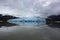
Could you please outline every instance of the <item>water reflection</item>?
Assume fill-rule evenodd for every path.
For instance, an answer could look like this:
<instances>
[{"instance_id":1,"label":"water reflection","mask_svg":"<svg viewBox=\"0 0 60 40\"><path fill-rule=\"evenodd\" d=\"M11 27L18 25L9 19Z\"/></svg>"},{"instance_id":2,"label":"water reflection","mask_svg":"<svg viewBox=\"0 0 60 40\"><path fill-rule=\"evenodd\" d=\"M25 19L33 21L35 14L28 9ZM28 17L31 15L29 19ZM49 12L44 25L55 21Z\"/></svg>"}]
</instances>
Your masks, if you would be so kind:
<instances>
[{"instance_id":1,"label":"water reflection","mask_svg":"<svg viewBox=\"0 0 60 40\"><path fill-rule=\"evenodd\" d=\"M2 26L9 27L16 26L17 24L6 22L0 22L0 27L4 27Z\"/></svg>"},{"instance_id":2,"label":"water reflection","mask_svg":"<svg viewBox=\"0 0 60 40\"><path fill-rule=\"evenodd\" d=\"M3 28L0 28L0 40L60 40L60 28L57 28L57 29L56 28L51 28L59 25L55 23L55 24L53 24L51 23L51 24L47 24L47 23L46 24L43 24L44 22L41 23L20 23L20 22L18 24L21 24L16 26L16 24L13 24L13 23L8 23L8 22L0 22L0 25L1 27L4 26ZM56 25L54 26L54 25ZM46 25L47 24L47 25ZM48 25L48 26L47 25ZM5 27L6 26L6 27ZM50 26L50 27L49 27Z\"/></svg>"},{"instance_id":3,"label":"water reflection","mask_svg":"<svg viewBox=\"0 0 60 40\"><path fill-rule=\"evenodd\" d=\"M60 28L60 23L52 22L54 23L46 23L49 27L56 28Z\"/></svg>"}]
</instances>

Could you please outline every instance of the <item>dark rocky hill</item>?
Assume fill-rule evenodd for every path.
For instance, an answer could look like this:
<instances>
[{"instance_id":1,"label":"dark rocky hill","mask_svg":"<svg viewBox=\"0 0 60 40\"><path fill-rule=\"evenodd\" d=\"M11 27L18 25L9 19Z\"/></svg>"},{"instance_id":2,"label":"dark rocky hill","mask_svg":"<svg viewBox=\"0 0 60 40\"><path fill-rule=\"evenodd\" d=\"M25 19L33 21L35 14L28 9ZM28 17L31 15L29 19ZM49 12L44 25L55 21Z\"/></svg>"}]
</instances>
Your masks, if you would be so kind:
<instances>
[{"instance_id":1,"label":"dark rocky hill","mask_svg":"<svg viewBox=\"0 0 60 40\"><path fill-rule=\"evenodd\" d=\"M50 15L52 16L48 16L48 18L46 18L46 23L60 23L60 15Z\"/></svg>"},{"instance_id":2,"label":"dark rocky hill","mask_svg":"<svg viewBox=\"0 0 60 40\"><path fill-rule=\"evenodd\" d=\"M20 17L17 17L9 15L4 15L4 17L1 13L0 15L0 21L6 22L10 19L16 19Z\"/></svg>"}]
</instances>

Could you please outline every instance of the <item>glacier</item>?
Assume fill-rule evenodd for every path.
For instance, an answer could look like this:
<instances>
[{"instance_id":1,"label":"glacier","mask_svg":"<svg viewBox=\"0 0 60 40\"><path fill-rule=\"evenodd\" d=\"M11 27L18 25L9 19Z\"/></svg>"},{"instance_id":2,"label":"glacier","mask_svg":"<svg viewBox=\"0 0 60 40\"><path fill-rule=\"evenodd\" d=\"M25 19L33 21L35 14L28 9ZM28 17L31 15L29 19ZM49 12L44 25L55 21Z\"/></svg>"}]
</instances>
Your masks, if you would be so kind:
<instances>
[{"instance_id":1,"label":"glacier","mask_svg":"<svg viewBox=\"0 0 60 40\"><path fill-rule=\"evenodd\" d=\"M44 24L45 23L45 19L43 18L34 18L36 17L30 18L25 18L27 17L23 18L13 19L8 20L9 23L21 24Z\"/></svg>"}]
</instances>

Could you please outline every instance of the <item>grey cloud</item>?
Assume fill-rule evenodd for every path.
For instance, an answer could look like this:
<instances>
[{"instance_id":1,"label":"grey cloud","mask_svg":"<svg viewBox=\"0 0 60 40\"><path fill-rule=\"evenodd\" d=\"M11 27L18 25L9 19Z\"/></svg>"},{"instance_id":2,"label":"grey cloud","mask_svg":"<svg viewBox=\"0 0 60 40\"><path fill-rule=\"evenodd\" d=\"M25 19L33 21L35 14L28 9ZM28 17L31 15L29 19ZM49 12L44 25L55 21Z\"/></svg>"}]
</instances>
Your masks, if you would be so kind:
<instances>
[{"instance_id":1,"label":"grey cloud","mask_svg":"<svg viewBox=\"0 0 60 40\"><path fill-rule=\"evenodd\" d=\"M49 5L45 7L41 6L44 4L40 4L43 2L39 0L0 0L0 6L7 7L8 7L15 10L17 9L17 14L22 14L21 15L29 13L34 14L38 14L43 17L47 17L48 15L59 14L60 13L59 9L60 11L59 7L60 9L60 0L55 0L57 1L51 0L49 0L51 2L50 5ZM46 2L47 0L43 0ZM40 2L39 3L39 1L40 1ZM21 12L22 13L20 13L20 12ZM33 16L34 16L34 15L33 14Z\"/></svg>"}]
</instances>

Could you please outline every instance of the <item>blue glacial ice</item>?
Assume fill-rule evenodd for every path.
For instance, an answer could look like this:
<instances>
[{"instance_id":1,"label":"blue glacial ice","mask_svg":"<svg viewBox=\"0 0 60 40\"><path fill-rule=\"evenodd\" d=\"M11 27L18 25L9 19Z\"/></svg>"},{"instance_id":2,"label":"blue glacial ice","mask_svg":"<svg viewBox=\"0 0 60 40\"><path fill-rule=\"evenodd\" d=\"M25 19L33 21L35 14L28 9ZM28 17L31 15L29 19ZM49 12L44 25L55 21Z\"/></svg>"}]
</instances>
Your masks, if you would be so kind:
<instances>
[{"instance_id":1,"label":"blue glacial ice","mask_svg":"<svg viewBox=\"0 0 60 40\"><path fill-rule=\"evenodd\" d=\"M21 24L44 24L45 23L45 19L43 18L20 18L18 19L12 19L7 21L10 23Z\"/></svg>"}]
</instances>

